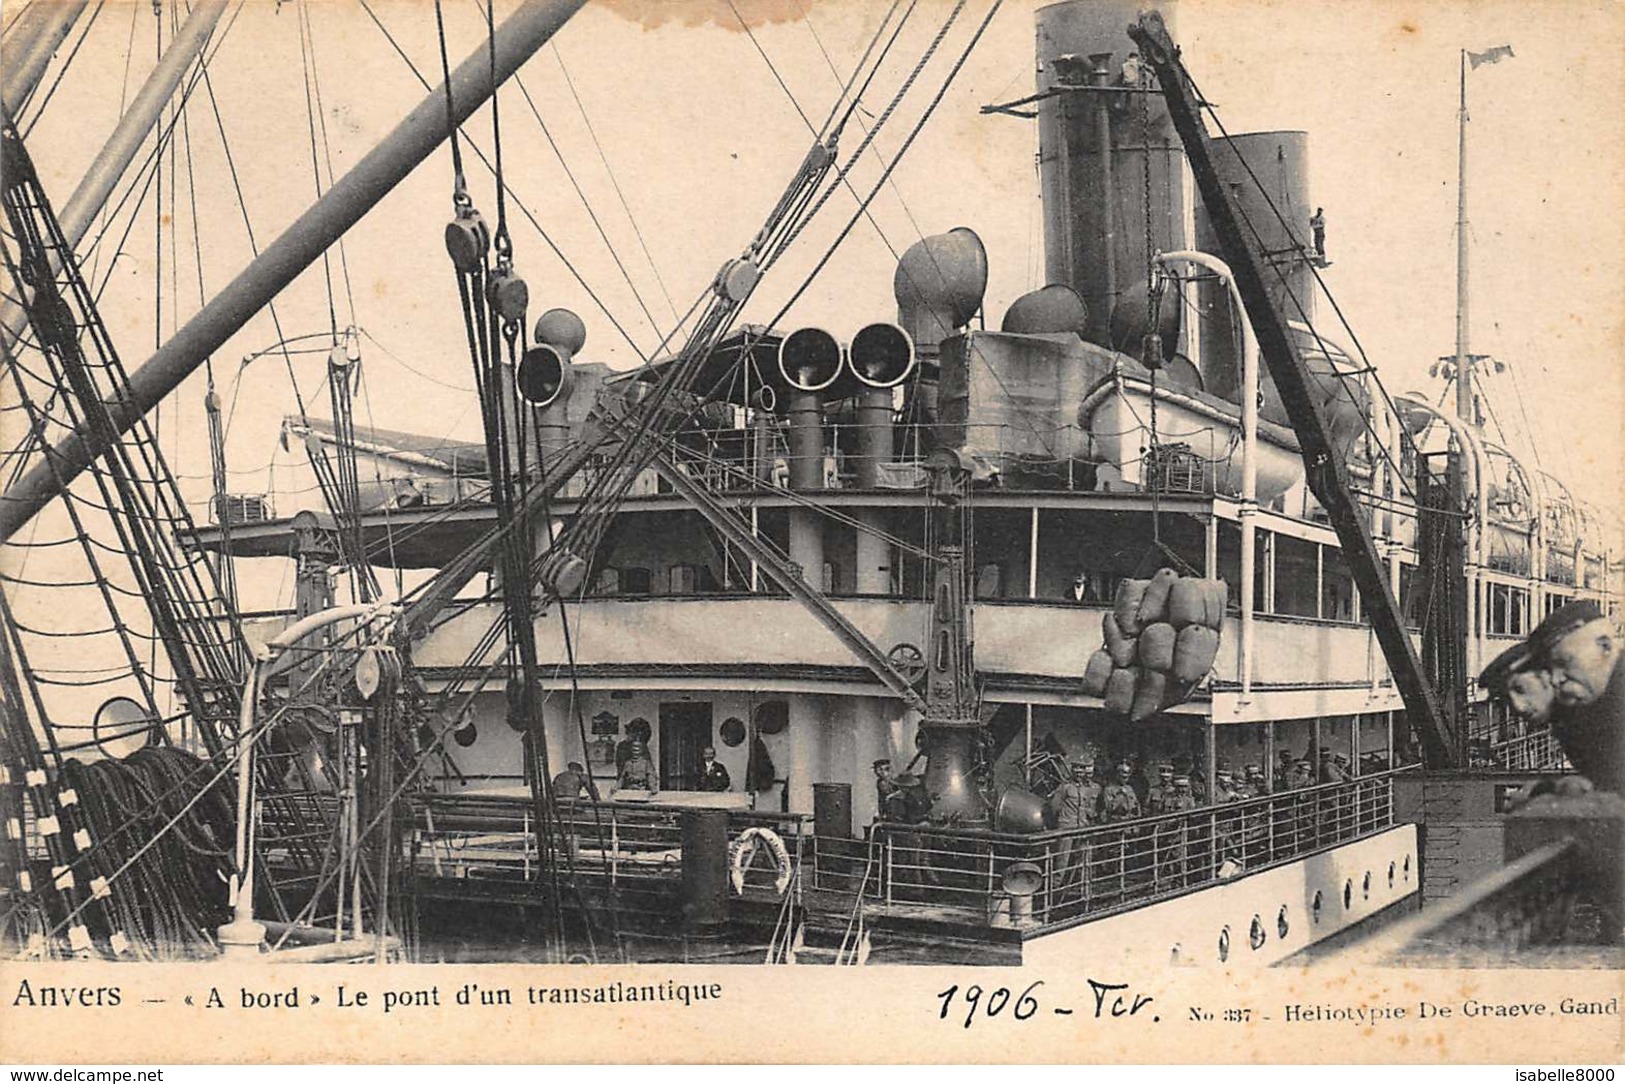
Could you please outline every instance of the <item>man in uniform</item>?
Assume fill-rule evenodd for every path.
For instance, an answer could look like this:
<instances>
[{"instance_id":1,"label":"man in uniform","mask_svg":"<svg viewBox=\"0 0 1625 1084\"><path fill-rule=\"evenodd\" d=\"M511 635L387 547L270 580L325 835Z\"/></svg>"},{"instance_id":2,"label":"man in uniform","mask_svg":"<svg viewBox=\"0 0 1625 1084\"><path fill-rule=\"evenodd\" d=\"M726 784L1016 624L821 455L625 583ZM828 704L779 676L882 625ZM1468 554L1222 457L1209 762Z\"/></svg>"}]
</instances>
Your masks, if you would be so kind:
<instances>
[{"instance_id":1,"label":"man in uniform","mask_svg":"<svg viewBox=\"0 0 1625 1084\"><path fill-rule=\"evenodd\" d=\"M1104 823L1112 824L1134 819L1140 816L1140 804L1131 782L1134 766L1125 760L1118 765L1116 779L1103 788L1101 803L1102 819Z\"/></svg>"},{"instance_id":2,"label":"man in uniform","mask_svg":"<svg viewBox=\"0 0 1625 1084\"><path fill-rule=\"evenodd\" d=\"M1163 821L1156 825L1154 831L1155 859L1157 887L1161 889L1176 888L1185 886L1188 871L1186 839L1190 825L1182 818ZM1175 776L1170 772L1166 791L1161 800L1161 813L1170 814L1185 812L1195 808L1195 800L1191 793L1189 776Z\"/></svg>"},{"instance_id":3,"label":"man in uniform","mask_svg":"<svg viewBox=\"0 0 1625 1084\"><path fill-rule=\"evenodd\" d=\"M1548 668L1557 704L1552 713L1552 729L1571 765L1597 788L1625 794L1625 673L1619 632L1593 601L1574 601L1556 609L1530 637L1533 652Z\"/></svg>"},{"instance_id":4,"label":"man in uniform","mask_svg":"<svg viewBox=\"0 0 1625 1084\"><path fill-rule=\"evenodd\" d=\"M1094 769L1092 761L1081 756L1069 761L1070 777L1053 792L1047 804L1058 830L1074 830L1090 827L1098 822L1102 788L1093 779ZM1062 841L1060 848L1060 868L1056 888L1062 899L1080 893L1087 899L1088 861L1088 843L1082 839L1070 838Z\"/></svg>"},{"instance_id":5,"label":"man in uniform","mask_svg":"<svg viewBox=\"0 0 1625 1084\"><path fill-rule=\"evenodd\" d=\"M621 790L635 790L654 791L657 787L657 778L655 768L648 754L646 746L642 740L633 739L626 761L621 767L616 787Z\"/></svg>"},{"instance_id":6,"label":"man in uniform","mask_svg":"<svg viewBox=\"0 0 1625 1084\"><path fill-rule=\"evenodd\" d=\"M707 746L702 751L702 764L700 776L700 790L708 792L725 792L731 789L731 778L726 768L716 761L716 753L713 747Z\"/></svg>"},{"instance_id":7,"label":"man in uniform","mask_svg":"<svg viewBox=\"0 0 1625 1084\"><path fill-rule=\"evenodd\" d=\"M1149 788L1146 806L1146 810L1149 815L1157 815L1167 811L1167 803L1173 793L1174 768L1170 761L1162 761L1157 766L1157 780Z\"/></svg>"}]
</instances>

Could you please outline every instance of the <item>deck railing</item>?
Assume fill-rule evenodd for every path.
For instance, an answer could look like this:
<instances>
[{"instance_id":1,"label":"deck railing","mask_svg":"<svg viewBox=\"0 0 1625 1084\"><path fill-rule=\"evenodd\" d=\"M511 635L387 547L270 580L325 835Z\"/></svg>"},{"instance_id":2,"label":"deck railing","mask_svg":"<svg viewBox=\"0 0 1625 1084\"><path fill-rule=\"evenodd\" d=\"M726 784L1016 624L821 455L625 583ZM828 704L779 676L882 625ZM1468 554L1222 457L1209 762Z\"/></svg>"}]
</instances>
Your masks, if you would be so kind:
<instances>
[{"instance_id":1,"label":"deck railing","mask_svg":"<svg viewBox=\"0 0 1625 1084\"><path fill-rule=\"evenodd\" d=\"M529 881L538 874L540 859L533 802L520 796L427 795L414 802L414 866L420 874L442 877L505 881ZM681 875L682 814L692 807L655 803L631 804L582 800L559 805L559 817L547 834L558 845L562 839L561 868L583 878L602 880L614 885L679 880ZM783 840L793 862L799 858L810 833L803 833L803 816L728 809L728 837L731 844L749 827L772 828ZM747 870L746 886L772 885L775 873L761 862Z\"/></svg>"},{"instance_id":2,"label":"deck railing","mask_svg":"<svg viewBox=\"0 0 1625 1084\"><path fill-rule=\"evenodd\" d=\"M1395 824L1391 773L1283 792L1233 803L1104 826L1021 835L884 823L876 824L866 856L850 844L816 840L819 885L834 877L850 885L864 862L873 870L864 880L865 895L885 903L910 905L954 919L1021 928L1052 926L1177 895L1383 831Z\"/></svg>"},{"instance_id":3,"label":"deck railing","mask_svg":"<svg viewBox=\"0 0 1625 1084\"><path fill-rule=\"evenodd\" d=\"M1565 757L1559 744L1550 730L1541 730L1489 745L1489 758L1492 764L1499 769L1510 771L1524 771L1561 770L1565 763Z\"/></svg>"}]
</instances>

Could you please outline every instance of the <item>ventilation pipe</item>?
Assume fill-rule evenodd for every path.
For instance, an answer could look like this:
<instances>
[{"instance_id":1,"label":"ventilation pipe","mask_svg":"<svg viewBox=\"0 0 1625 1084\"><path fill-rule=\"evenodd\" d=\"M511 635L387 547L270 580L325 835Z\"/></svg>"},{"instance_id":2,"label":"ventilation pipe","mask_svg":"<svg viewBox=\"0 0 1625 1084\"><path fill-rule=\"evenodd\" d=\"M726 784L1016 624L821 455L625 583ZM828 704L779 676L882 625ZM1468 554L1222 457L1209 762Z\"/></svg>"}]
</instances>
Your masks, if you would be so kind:
<instances>
[{"instance_id":1,"label":"ventilation pipe","mask_svg":"<svg viewBox=\"0 0 1625 1084\"><path fill-rule=\"evenodd\" d=\"M868 325L856 333L847 352L848 369L860 389L857 398L856 474L858 488L873 489L880 485L880 464L894 458L892 418L893 406L893 389L904 382L916 368L915 346L907 333L895 324L882 322Z\"/></svg>"},{"instance_id":2,"label":"ventilation pipe","mask_svg":"<svg viewBox=\"0 0 1625 1084\"><path fill-rule=\"evenodd\" d=\"M1000 331L1007 334L1036 335L1074 333L1081 337L1085 334L1088 321L1088 310L1086 304L1075 289L1056 282L1021 295L1007 309L1001 322Z\"/></svg>"},{"instance_id":3,"label":"ventilation pipe","mask_svg":"<svg viewBox=\"0 0 1625 1084\"><path fill-rule=\"evenodd\" d=\"M894 275L894 294L898 308L898 323L913 342L920 371L911 385L906 414L914 424L932 425L937 419L938 366L942 341L960 333L980 308L987 285L988 267L986 250L976 232L963 226L921 239L903 253Z\"/></svg>"},{"instance_id":4,"label":"ventilation pipe","mask_svg":"<svg viewBox=\"0 0 1625 1084\"><path fill-rule=\"evenodd\" d=\"M786 406L789 429L789 486L795 491L823 489L824 440L821 395L840 379L844 365L844 348L830 333L820 328L808 327L792 332L779 344L778 359L779 372L789 388ZM789 557L802 571L803 579L816 590L823 590L824 545L823 524L817 512L804 508L793 508L789 514Z\"/></svg>"},{"instance_id":5,"label":"ventilation pipe","mask_svg":"<svg viewBox=\"0 0 1625 1084\"><path fill-rule=\"evenodd\" d=\"M537 320L534 329L535 344L521 359L516 382L519 395L533 407L540 461L537 470L568 446L570 435L568 404L574 382L572 364L574 356L583 349L586 337L585 324L575 313L561 307L545 311Z\"/></svg>"}]
</instances>

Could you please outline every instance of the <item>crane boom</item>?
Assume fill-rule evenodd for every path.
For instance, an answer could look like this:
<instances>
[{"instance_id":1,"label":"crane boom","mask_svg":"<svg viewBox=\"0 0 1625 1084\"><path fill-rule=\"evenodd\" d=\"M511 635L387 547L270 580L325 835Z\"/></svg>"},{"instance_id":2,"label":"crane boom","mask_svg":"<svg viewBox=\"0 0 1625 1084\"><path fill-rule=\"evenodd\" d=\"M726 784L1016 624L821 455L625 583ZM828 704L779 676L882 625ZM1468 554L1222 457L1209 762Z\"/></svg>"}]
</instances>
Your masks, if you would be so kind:
<instances>
[{"instance_id":1,"label":"crane boom","mask_svg":"<svg viewBox=\"0 0 1625 1084\"><path fill-rule=\"evenodd\" d=\"M1457 746L1436 694L1424 673L1373 540L1350 489L1342 457L1335 453L1326 417L1311 391L1311 374L1281 312L1266 286L1265 255L1243 229L1241 214L1215 166L1213 145L1200 114L1200 103L1161 16L1154 11L1143 13L1127 31L1156 75L1213 229L1232 272L1261 351L1299 441L1310 488L1329 516L1414 730L1419 734L1427 762L1434 767L1454 766Z\"/></svg>"}]
</instances>

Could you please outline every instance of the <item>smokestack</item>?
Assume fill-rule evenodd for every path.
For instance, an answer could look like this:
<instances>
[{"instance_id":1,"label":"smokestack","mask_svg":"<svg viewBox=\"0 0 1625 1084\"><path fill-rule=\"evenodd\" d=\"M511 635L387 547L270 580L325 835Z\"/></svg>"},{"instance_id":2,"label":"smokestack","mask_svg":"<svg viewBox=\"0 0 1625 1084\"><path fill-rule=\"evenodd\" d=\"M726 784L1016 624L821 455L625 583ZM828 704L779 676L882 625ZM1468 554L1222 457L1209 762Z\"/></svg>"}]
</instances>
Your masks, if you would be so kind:
<instances>
[{"instance_id":1,"label":"smokestack","mask_svg":"<svg viewBox=\"0 0 1625 1084\"><path fill-rule=\"evenodd\" d=\"M1136 48L1125 30L1136 18L1144 0L1069 0L1042 8L1037 15L1037 82L1039 92L1060 91L1039 104L1040 170L1044 212L1047 282L1071 286L1083 297L1088 313L1087 340L1111 347L1111 318L1126 290L1145 278L1153 253L1188 248L1184 154L1160 95L1148 94ZM1157 0L1155 6L1172 32L1176 31L1174 0ZM1149 171L1151 252L1147 252L1145 199L1145 174Z\"/></svg>"}]
</instances>

